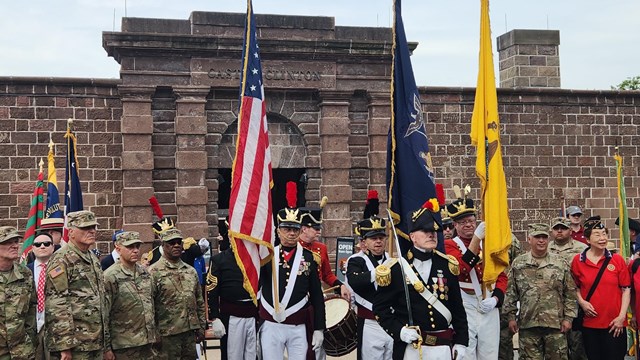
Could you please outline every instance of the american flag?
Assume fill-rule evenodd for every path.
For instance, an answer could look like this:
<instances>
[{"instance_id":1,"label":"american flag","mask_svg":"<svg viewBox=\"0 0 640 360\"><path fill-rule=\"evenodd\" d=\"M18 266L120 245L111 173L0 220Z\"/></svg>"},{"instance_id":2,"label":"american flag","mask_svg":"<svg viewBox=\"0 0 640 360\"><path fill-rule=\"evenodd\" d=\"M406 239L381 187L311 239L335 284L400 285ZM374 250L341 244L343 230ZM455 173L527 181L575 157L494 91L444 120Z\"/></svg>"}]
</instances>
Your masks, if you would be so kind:
<instances>
[{"instance_id":1,"label":"american flag","mask_svg":"<svg viewBox=\"0 0 640 360\"><path fill-rule=\"evenodd\" d=\"M68 213L83 210L83 206L82 191L78 174L78 165L76 151L76 138L71 129L71 119L69 119L67 130L65 137L67 140L67 156L65 182L65 206L64 208L65 224L63 235L63 240L68 243L68 231L66 218Z\"/></svg>"},{"instance_id":2,"label":"american flag","mask_svg":"<svg viewBox=\"0 0 640 360\"><path fill-rule=\"evenodd\" d=\"M273 251L274 227L272 213L271 189L273 185L264 91L259 49L256 38L256 31L251 0L248 0L243 51L240 102L238 122L238 137L236 145L236 152L233 164L229 214L229 234L237 262L244 276L244 286L257 304L258 283L261 264L267 261Z\"/></svg>"}]
</instances>

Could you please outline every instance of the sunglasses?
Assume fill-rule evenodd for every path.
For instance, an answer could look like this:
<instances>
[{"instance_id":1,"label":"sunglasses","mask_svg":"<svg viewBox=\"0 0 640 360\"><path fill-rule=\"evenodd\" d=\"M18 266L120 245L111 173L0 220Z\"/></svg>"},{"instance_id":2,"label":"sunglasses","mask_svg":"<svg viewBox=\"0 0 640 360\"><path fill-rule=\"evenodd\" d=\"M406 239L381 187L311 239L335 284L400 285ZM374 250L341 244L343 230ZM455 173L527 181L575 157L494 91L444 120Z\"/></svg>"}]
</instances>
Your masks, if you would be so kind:
<instances>
[{"instance_id":1,"label":"sunglasses","mask_svg":"<svg viewBox=\"0 0 640 360\"><path fill-rule=\"evenodd\" d=\"M448 225L443 225L443 228L446 230L450 230L454 229L454 225L452 224L446 224Z\"/></svg>"},{"instance_id":2,"label":"sunglasses","mask_svg":"<svg viewBox=\"0 0 640 360\"><path fill-rule=\"evenodd\" d=\"M42 246L47 247L51 246L52 244L52 242L47 242L35 243L34 241L33 246L38 248Z\"/></svg>"},{"instance_id":3,"label":"sunglasses","mask_svg":"<svg viewBox=\"0 0 640 360\"><path fill-rule=\"evenodd\" d=\"M167 241L166 244L170 245L171 246L182 245L182 239L172 239L174 240Z\"/></svg>"}]
</instances>

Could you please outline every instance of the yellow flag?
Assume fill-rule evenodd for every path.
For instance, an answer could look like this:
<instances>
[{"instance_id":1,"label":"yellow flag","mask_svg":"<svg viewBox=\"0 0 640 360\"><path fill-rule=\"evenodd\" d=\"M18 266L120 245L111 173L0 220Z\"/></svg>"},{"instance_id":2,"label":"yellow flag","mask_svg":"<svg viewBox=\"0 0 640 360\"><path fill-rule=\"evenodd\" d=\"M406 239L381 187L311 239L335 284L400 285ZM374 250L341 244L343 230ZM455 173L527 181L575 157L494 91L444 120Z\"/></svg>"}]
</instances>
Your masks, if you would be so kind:
<instances>
[{"instance_id":1,"label":"yellow flag","mask_svg":"<svg viewBox=\"0 0 640 360\"><path fill-rule=\"evenodd\" d=\"M471 142L476 148L476 171L481 183L481 188L483 215L486 226L486 236L483 246L484 264L483 282L487 285L495 283L498 276L506 267L509 261L508 252L511 242L511 234L507 198L507 190L501 152L500 133L500 127L492 50L488 0L481 0L481 21L479 67L478 80L475 97L475 101L471 124Z\"/></svg>"}]
</instances>

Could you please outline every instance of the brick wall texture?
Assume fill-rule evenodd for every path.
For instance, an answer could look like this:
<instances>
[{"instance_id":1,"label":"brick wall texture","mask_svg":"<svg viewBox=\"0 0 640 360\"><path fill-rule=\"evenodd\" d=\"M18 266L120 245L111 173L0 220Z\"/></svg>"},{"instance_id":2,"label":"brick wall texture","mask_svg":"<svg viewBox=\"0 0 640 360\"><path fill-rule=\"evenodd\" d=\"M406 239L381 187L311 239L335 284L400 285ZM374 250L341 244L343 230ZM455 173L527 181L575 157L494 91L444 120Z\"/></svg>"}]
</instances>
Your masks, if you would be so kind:
<instances>
[{"instance_id":1,"label":"brick wall texture","mask_svg":"<svg viewBox=\"0 0 640 360\"><path fill-rule=\"evenodd\" d=\"M513 230L523 240L527 223L550 219L557 214L564 198L568 206L576 204L586 209L585 214L601 214L611 228L617 215L616 175L613 157L614 146L618 145L625 160L624 171L630 216L637 218L640 202L638 170L640 159L635 143L640 123L640 94L636 92L576 91L549 89L499 90L503 152ZM121 116L122 104L115 81L76 81L70 84L63 79L5 79L0 81L0 224L25 228L30 198L37 175L37 161L46 157L50 135L55 144L59 189L63 189L65 149L63 137L67 118L73 118L78 141L78 153L85 206L99 216L101 248L107 251L111 232L123 226L122 201L123 188ZM474 94L474 89L422 88L421 93L437 180L450 190L454 184L471 184L477 197L477 183L474 173L474 148L470 145L468 134ZM309 177L307 199L312 203L319 199L322 185L330 182L320 176L319 158L323 155L319 143L320 114L317 96L291 91L268 91L272 148L274 152L274 167L307 167ZM351 223L360 218L367 190L372 188L384 189L384 177L371 181L371 170L385 165L371 163L370 153L385 152L386 141L370 137L370 99L365 92L354 92L349 98L347 144L327 144L324 148L343 147L348 150L346 157L326 158L326 162L348 160L347 171L336 183L350 186L347 217ZM207 134L201 136L206 147L208 166L204 181L207 187L206 213L189 214L184 216L204 216L209 226L209 237L216 235L217 169L231 167L237 99L224 92L210 91L206 102ZM153 152L152 187L167 214L177 216L176 187L178 177L176 168L175 99L168 90L157 90L152 97L153 131L151 148ZM343 215L329 213L326 217L340 219ZM446 197L451 198L454 194L449 190Z\"/></svg>"}]
</instances>

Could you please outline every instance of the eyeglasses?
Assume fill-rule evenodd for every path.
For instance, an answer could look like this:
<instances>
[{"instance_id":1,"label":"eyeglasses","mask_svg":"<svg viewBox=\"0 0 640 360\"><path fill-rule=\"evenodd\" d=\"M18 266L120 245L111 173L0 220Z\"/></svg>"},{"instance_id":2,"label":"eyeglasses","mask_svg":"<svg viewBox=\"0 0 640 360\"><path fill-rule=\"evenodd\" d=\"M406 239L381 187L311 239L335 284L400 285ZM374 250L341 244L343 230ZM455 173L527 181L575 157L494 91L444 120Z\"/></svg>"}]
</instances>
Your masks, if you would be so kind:
<instances>
[{"instance_id":1,"label":"eyeglasses","mask_svg":"<svg viewBox=\"0 0 640 360\"><path fill-rule=\"evenodd\" d=\"M166 240L166 244L171 245L169 246L182 245L182 239L175 239L167 241Z\"/></svg>"},{"instance_id":2,"label":"eyeglasses","mask_svg":"<svg viewBox=\"0 0 640 360\"><path fill-rule=\"evenodd\" d=\"M466 220L462 220L456 221L457 224L462 225L472 225L476 223L476 219L468 219Z\"/></svg>"},{"instance_id":3,"label":"eyeglasses","mask_svg":"<svg viewBox=\"0 0 640 360\"><path fill-rule=\"evenodd\" d=\"M52 242L47 242L35 243L34 241L33 246L38 248L42 246L47 247L51 246L52 244Z\"/></svg>"}]
</instances>

